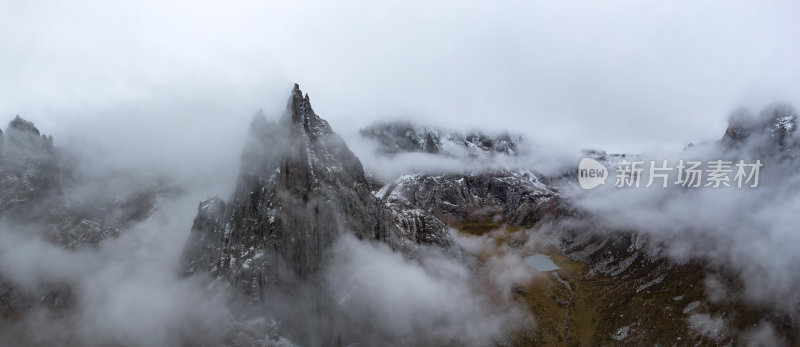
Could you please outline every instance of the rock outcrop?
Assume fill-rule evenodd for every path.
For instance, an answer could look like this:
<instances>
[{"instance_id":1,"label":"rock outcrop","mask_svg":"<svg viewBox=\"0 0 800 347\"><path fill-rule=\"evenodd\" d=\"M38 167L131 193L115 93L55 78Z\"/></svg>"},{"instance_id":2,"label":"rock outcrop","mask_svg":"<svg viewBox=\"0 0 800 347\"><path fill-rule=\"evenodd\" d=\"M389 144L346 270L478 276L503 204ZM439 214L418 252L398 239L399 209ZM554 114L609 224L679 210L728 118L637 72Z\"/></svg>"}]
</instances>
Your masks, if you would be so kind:
<instances>
[{"instance_id":1,"label":"rock outcrop","mask_svg":"<svg viewBox=\"0 0 800 347\"><path fill-rule=\"evenodd\" d=\"M459 229L467 228L494 227L505 224L515 226L532 226L543 219L552 216L559 208L558 195L554 189L543 183L541 177L527 171L515 171L499 170L492 172L435 175L431 174L417 174L403 176L374 193L395 211L395 217L401 225L416 231L418 239L432 239L442 232L436 231L440 222Z\"/></svg>"},{"instance_id":2,"label":"rock outcrop","mask_svg":"<svg viewBox=\"0 0 800 347\"><path fill-rule=\"evenodd\" d=\"M217 198L202 202L190 236L183 251L188 273L203 271L224 278L253 298L261 297L269 288L277 288L302 280L311 280L319 273L332 243L343 233L351 233L358 238L385 242L396 249L407 249L411 241L403 237L387 208L371 193L361 163L325 120L314 112L307 96L295 84L285 113L278 122L270 122L259 112L252 121L235 192L227 203Z\"/></svg>"},{"instance_id":3,"label":"rock outcrop","mask_svg":"<svg viewBox=\"0 0 800 347\"><path fill-rule=\"evenodd\" d=\"M759 115L752 115L745 109L740 109L734 112L729 119L729 125L720 142L726 149L744 152L755 157L762 156L772 157L777 155L784 158L795 158L794 150L800 146L800 140L797 135L798 117L797 111L790 106L784 105L774 105L764 109Z\"/></svg>"},{"instance_id":4,"label":"rock outcrop","mask_svg":"<svg viewBox=\"0 0 800 347\"><path fill-rule=\"evenodd\" d=\"M51 137L41 135L39 131L33 124L17 116L8 126L4 135L0 135L0 216L13 216L19 219L32 220L40 219L43 214L47 214L60 202L61 196L58 162Z\"/></svg>"},{"instance_id":5,"label":"rock outcrop","mask_svg":"<svg viewBox=\"0 0 800 347\"><path fill-rule=\"evenodd\" d=\"M516 155L524 148L525 140L522 136L507 134L491 135L475 132L463 133L446 131L427 127L408 122L392 122L378 123L360 130L362 136L376 141L379 146L378 151L383 154L391 155L408 152L419 152L460 156L465 153L473 157L488 156L499 154Z\"/></svg>"}]
</instances>

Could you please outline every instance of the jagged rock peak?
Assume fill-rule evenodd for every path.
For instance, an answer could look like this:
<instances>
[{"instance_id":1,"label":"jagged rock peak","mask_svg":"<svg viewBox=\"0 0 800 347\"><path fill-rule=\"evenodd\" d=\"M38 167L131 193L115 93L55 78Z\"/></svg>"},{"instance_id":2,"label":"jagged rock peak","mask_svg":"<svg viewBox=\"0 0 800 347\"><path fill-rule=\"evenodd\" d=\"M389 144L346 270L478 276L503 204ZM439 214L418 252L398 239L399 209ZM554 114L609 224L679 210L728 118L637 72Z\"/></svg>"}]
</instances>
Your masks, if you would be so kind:
<instances>
[{"instance_id":1,"label":"jagged rock peak","mask_svg":"<svg viewBox=\"0 0 800 347\"><path fill-rule=\"evenodd\" d=\"M52 136L42 135L36 126L31 122L24 119L17 115L9 124L4 135L3 139L7 138L17 145L20 149L29 150L37 149L42 150L52 150L53 144L53 140Z\"/></svg>"},{"instance_id":2,"label":"jagged rock peak","mask_svg":"<svg viewBox=\"0 0 800 347\"><path fill-rule=\"evenodd\" d=\"M9 130L12 129L20 131L29 132L34 134L38 136L41 135L39 131L32 122L26 120L17 115L14 120L9 123L8 128Z\"/></svg>"},{"instance_id":3,"label":"jagged rock peak","mask_svg":"<svg viewBox=\"0 0 800 347\"><path fill-rule=\"evenodd\" d=\"M205 272L224 278L250 298L260 297L265 291L280 288L289 289L295 280L313 280L319 275L330 247L340 234L349 233L359 238L386 242L396 248L405 245L388 209L371 192L360 161L325 121L315 114L308 100L296 84L290 95L286 111L279 122L268 122L259 111L253 119L248 140L243 151L241 169L234 194L225 202L216 198L201 202L189 239L184 248L184 265L188 273Z\"/></svg>"},{"instance_id":4,"label":"jagged rock peak","mask_svg":"<svg viewBox=\"0 0 800 347\"><path fill-rule=\"evenodd\" d=\"M26 220L46 220L45 215L50 215L55 209L55 201L60 199L60 177L58 161L53 145L52 137L40 135L39 130L30 122L17 116L9 124L0 147L0 213Z\"/></svg>"},{"instance_id":5,"label":"jagged rock peak","mask_svg":"<svg viewBox=\"0 0 800 347\"><path fill-rule=\"evenodd\" d=\"M323 136L331 134L332 130L328 122L316 115L310 104L310 99L307 94L304 95L298 84L295 84L288 102L286 114L284 115L283 122L287 122L291 125L291 129L295 132L306 133L314 139Z\"/></svg>"}]
</instances>

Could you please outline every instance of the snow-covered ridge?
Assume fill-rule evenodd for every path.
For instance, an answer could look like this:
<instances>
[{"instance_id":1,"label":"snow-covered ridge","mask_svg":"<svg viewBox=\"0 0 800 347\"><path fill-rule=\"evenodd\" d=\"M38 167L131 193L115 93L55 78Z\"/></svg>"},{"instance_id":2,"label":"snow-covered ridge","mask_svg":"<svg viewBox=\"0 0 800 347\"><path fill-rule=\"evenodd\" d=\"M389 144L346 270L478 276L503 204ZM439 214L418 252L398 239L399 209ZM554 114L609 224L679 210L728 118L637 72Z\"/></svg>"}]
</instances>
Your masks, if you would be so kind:
<instances>
[{"instance_id":1,"label":"snow-covered ridge","mask_svg":"<svg viewBox=\"0 0 800 347\"><path fill-rule=\"evenodd\" d=\"M495 154L516 155L525 148L526 141L523 136L505 133L491 135L478 132L469 132L465 133L432 128L405 121L377 123L361 130L361 135L367 138L375 140L379 144L378 152L390 155L406 152L418 152L461 156L466 155L476 157L490 156Z\"/></svg>"},{"instance_id":2,"label":"snow-covered ridge","mask_svg":"<svg viewBox=\"0 0 800 347\"><path fill-rule=\"evenodd\" d=\"M401 216L410 210L419 210L434 216L446 224L454 226L481 222L516 225L532 225L549 214L557 203L558 193L551 187L544 183L540 177L528 171L497 170L492 172L455 174L411 174L402 176L373 193L395 212L395 216Z\"/></svg>"}]
</instances>

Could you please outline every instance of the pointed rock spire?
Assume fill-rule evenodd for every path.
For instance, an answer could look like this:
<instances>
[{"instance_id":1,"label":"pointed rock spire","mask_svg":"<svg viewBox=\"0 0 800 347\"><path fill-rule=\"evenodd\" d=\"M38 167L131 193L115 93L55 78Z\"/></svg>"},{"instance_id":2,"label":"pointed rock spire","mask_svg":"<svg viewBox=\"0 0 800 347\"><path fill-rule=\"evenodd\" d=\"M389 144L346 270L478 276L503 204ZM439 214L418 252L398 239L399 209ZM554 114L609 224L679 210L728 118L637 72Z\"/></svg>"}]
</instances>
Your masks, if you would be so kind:
<instances>
[{"instance_id":1,"label":"pointed rock spire","mask_svg":"<svg viewBox=\"0 0 800 347\"><path fill-rule=\"evenodd\" d=\"M295 84L288 102L286 114L283 121L291 124L291 128L297 135L306 134L311 138L317 138L327 136L333 132L328 122L316 115L311 105L309 96L301 91L298 84Z\"/></svg>"},{"instance_id":2,"label":"pointed rock spire","mask_svg":"<svg viewBox=\"0 0 800 347\"><path fill-rule=\"evenodd\" d=\"M259 113L254 119L250 135L242 157L242 165L235 192L227 204L212 204L224 209L224 213L215 212L212 219L206 217L209 204L202 204L184 253L190 271L208 271L227 279L246 294L258 297L271 288L283 287L295 281L315 278L324 264L325 255L341 233L353 233L357 238L381 240L399 246L397 226L392 222L390 213L377 198L372 195L360 161L349 149L339 135L333 132L327 122L315 114L308 100L295 84L288 101L287 109L280 123L268 122ZM213 256L205 257L206 252L214 252Z\"/></svg>"}]
</instances>

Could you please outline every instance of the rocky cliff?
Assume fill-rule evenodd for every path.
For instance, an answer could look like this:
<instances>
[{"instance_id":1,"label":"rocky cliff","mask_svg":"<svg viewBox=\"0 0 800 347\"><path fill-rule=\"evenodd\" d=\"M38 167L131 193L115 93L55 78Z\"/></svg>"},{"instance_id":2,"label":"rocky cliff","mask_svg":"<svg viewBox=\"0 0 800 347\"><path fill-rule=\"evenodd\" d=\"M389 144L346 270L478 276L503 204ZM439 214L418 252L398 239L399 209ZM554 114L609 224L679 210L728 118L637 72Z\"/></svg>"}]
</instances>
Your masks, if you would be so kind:
<instances>
[{"instance_id":1,"label":"rocky cliff","mask_svg":"<svg viewBox=\"0 0 800 347\"><path fill-rule=\"evenodd\" d=\"M28 220L36 219L50 210L54 205L58 205L61 197L58 162L51 137L41 135L39 131L33 124L17 116L7 127L5 134L0 133L0 214Z\"/></svg>"},{"instance_id":2,"label":"rocky cliff","mask_svg":"<svg viewBox=\"0 0 800 347\"><path fill-rule=\"evenodd\" d=\"M349 233L359 238L384 242L399 250L413 249L414 240L405 237L382 202L371 194L361 163L325 120L319 117L312 108L308 97L295 84L284 115L276 122L270 122L259 112L251 122L249 138L242 156L242 164L235 192L228 202L215 198L202 202L189 239L185 247L184 256L188 273L207 272L224 278L252 297L261 297L268 288L314 278L323 266L329 249L340 234ZM444 236L438 243L444 247L448 245Z\"/></svg>"},{"instance_id":3,"label":"rocky cliff","mask_svg":"<svg viewBox=\"0 0 800 347\"><path fill-rule=\"evenodd\" d=\"M792 148L796 148L800 143L796 135L798 113L790 105L777 104L766 108L757 115L753 115L746 109L736 110L729 119L729 125L720 141L722 145L734 150L750 151L752 154L773 156L778 153L782 153L792 158L796 156L792 153L788 153Z\"/></svg>"},{"instance_id":4,"label":"rocky cliff","mask_svg":"<svg viewBox=\"0 0 800 347\"><path fill-rule=\"evenodd\" d=\"M396 220L408 229L417 231L418 238L433 239L443 233L437 231L437 224L443 224L459 229L473 229L490 228L502 225L519 226L532 226L544 219L554 217L559 209L559 196L555 189L542 182L542 177L528 171L495 170L490 172L484 172L452 174L412 174L401 177L376 191L375 195L380 198L395 212Z\"/></svg>"},{"instance_id":5,"label":"rocky cliff","mask_svg":"<svg viewBox=\"0 0 800 347\"><path fill-rule=\"evenodd\" d=\"M64 166L70 171L83 170L72 165L54 145L52 136L43 136L34 124L17 116L0 135L0 227L5 232L22 234L23 238L38 238L67 250L96 247L103 240L118 236L120 232L133 223L147 218L157 207L158 197L177 193L174 187L152 187L120 196L103 195L103 186L96 182L73 181L65 187ZM20 286L0 276L0 319L18 317L42 308L62 310L73 304L72 287L63 283L45 283L34 288ZM94 199L85 199L69 195L71 184L78 184L87 189L99 192Z\"/></svg>"}]
</instances>

